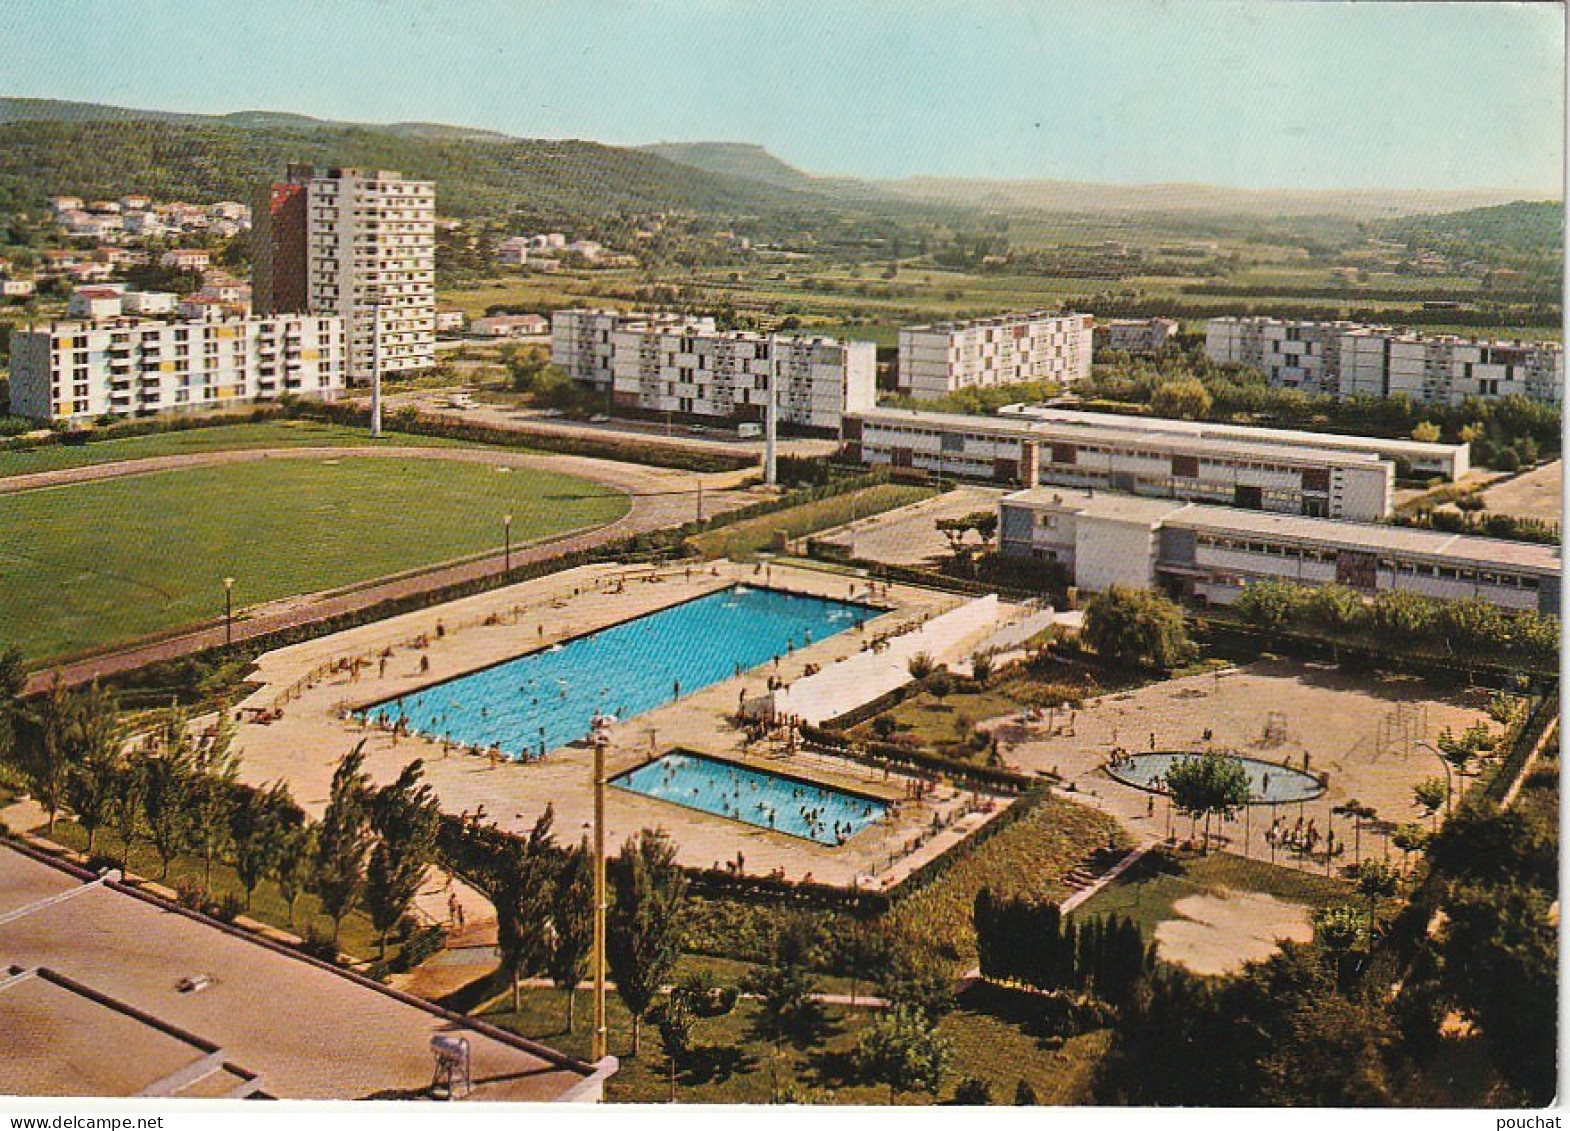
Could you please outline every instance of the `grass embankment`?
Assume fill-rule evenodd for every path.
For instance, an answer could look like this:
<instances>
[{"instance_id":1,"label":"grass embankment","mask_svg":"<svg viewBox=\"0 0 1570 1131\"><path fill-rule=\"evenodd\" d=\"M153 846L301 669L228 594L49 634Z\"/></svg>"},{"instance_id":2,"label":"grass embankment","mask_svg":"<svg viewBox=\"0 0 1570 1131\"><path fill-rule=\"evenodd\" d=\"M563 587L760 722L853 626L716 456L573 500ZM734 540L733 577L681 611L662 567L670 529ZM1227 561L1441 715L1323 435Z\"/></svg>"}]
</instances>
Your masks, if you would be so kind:
<instances>
[{"instance_id":1,"label":"grass embankment","mask_svg":"<svg viewBox=\"0 0 1570 1131\"><path fill-rule=\"evenodd\" d=\"M918 502L937 494L936 488L904 484L881 484L872 487L778 511L696 536L689 541L706 558L727 557L738 560L748 560L759 551L771 547L781 531L793 540L856 520Z\"/></svg>"},{"instance_id":2,"label":"grass embankment","mask_svg":"<svg viewBox=\"0 0 1570 1131\"><path fill-rule=\"evenodd\" d=\"M224 615L224 576L235 577L235 608L360 582L502 548L504 514L511 514L513 545L618 519L630 508L626 497L581 478L548 472L434 460L345 458L341 460L268 461L163 472L0 497L0 522L11 534L0 555L0 637L36 661Z\"/></svg>"},{"instance_id":3,"label":"grass embankment","mask_svg":"<svg viewBox=\"0 0 1570 1131\"><path fill-rule=\"evenodd\" d=\"M252 423L214 426L119 439L95 441L84 444L53 444L28 450L0 451L0 477L164 456L207 453L216 451L377 445L451 448L477 446L440 438L394 433L375 441L363 430L304 420L277 420Z\"/></svg>"}]
</instances>

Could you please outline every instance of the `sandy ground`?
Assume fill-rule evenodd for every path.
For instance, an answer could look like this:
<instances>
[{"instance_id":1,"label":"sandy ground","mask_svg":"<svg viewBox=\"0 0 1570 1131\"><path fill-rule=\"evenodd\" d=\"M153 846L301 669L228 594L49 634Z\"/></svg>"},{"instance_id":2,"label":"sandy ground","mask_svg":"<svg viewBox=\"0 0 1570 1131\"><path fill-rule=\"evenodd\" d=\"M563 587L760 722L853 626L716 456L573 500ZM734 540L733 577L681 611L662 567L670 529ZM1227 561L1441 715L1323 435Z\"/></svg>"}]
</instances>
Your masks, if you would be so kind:
<instances>
[{"instance_id":1,"label":"sandy ground","mask_svg":"<svg viewBox=\"0 0 1570 1131\"><path fill-rule=\"evenodd\" d=\"M813 540L846 547L853 558L910 566L934 566L951 557L948 541L935 527L936 519L961 517L979 511L995 512L1003 490L962 485L934 498L876 516L856 521L815 536ZM968 533L965 540L978 545L975 533Z\"/></svg>"},{"instance_id":2,"label":"sandy ground","mask_svg":"<svg viewBox=\"0 0 1570 1131\"><path fill-rule=\"evenodd\" d=\"M1161 956L1201 975L1219 975L1239 971L1244 963L1269 957L1283 940L1306 942L1313 938L1307 907L1260 893L1245 893L1222 889L1215 892L1184 897L1173 905L1179 917L1162 922L1154 932Z\"/></svg>"},{"instance_id":3,"label":"sandy ground","mask_svg":"<svg viewBox=\"0 0 1570 1131\"><path fill-rule=\"evenodd\" d=\"M1541 467L1488 488L1483 494L1488 512L1556 522L1562 521L1563 507L1563 466L1561 460L1556 460Z\"/></svg>"},{"instance_id":4,"label":"sandy ground","mask_svg":"<svg viewBox=\"0 0 1570 1131\"><path fill-rule=\"evenodd\" d=\"M1093 700L1071 717L1061 712L1052 726L997 719L989 725L999 733L1009 763L1027 770L1055 770L1070 783L1079 797L1115 815L1138 841L1188 835L1188 821L1169 813L1165 799L1116 782L1102 769L1115 745L1136 752L1152 749L1171 750L1202 749L1208 729L1213 743L1251 757L1301 766L1306 752L1311 772L1328 772L1328 789L1317 801L1279 807L1277 813L1287 824L1312 819L1321 835L1332 829L1347 849L1340 863L1351 863L1356 838L1349 822L1332 814L1333 807L1354 798L1376 809L1380 821L1396 824L1421 818L1411 793L1415 782L1445 774L1441 761L1421 744L1432 743L1446 725L1457 731L1486 717L1482 692L1442 695L1420 680L1344 673L1330 666L1273 659L1217 673L1181 678ZM1263 836L1272 821L1272 807L1260 805L1219 827L1218 848L1324 873L1323 857L1310 860L1270 847ZM1360 853L1384 854L1384 839L1366 824L1361 834Z\"/></svg>"}]
</instances>

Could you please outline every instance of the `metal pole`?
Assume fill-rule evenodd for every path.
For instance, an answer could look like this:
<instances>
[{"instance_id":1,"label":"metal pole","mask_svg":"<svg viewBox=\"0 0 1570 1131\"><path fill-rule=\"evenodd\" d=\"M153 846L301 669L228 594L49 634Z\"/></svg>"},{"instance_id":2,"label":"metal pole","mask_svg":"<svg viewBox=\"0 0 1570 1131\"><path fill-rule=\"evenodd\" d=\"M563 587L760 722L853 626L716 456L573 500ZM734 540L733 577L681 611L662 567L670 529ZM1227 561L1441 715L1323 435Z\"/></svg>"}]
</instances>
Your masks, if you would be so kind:
<instances>
[{"instance_id":1,"label":"metal pole","mask_svg":"<svg viewBox=\"0 0 1570 1131\"><path fill-rule=\"evenodd\" d=\"M382 434L380 333L381 329L381 296L378 291L370 297L373 315L371 416L370 435L374 438L380 438Z\"/></svg>"},{"instance_id":2,"label":"metal pole","mask_svg":"<svg viewBox=\"0 0 1570 1131\"><path fill-rule=\"evenodd\" d=\"M605 741L602 734L594 743L594 836L593 1003L594 1023L591 1060L597 1062L606 1055L606 924L607 902L605 840Z\"/></svg>"},{"instance_id":3,"label":"metal pole","mask_svg":"<svg viewBox=\"0 0 1570 1131\"><path fill-rule=\"evenodd\" d=\"M504 570L509 573L511 569L511 540L510 533L512 522L512 514L504 515L505 548L504 555Z\"/></svg>"},{"instance_id":4,"label":"metal pole","mask_svg":"<svg viewBox=\"0 0 1570 1131\"><path fill-rule=\"evenodd\" d=\"M696 516L697 522L701 523L704 521L703 504L703 482L700 474L697 483L697 512Z\"/></svg>"},{"instance_id":5,"label":"metal pole","mask_svg":"<svg viewBox=\"0 0 1570 1131\"><path fill-rule=\"evenodd\" d=\"M769 368L765 412L765 435L764 476L765 484L771 487L777 485L777 381L779 364L778 353L778 342L771 339Z\"/></svg>"},{"instance_id":6,"label":"metal pole","mask_svg":"<svg viewBox=\"0 0 1570 1131\"><path fill-rule=\"evenodd\" d=\"M231 577L224 577L226 612L225 616L226 634L226 645L232 645L232 589L235 579Z\"/></svg>"}]
</instances>

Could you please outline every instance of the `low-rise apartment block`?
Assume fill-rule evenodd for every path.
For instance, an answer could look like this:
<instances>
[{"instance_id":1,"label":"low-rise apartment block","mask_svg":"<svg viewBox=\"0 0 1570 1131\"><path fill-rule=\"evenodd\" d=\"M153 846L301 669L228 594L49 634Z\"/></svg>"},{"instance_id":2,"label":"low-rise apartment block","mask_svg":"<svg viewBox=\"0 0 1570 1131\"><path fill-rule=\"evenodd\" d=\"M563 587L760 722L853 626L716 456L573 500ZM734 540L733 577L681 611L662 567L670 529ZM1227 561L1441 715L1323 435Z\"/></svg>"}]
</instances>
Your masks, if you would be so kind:
<instances>
[{"instance_id":1,"label":"low-rise apartment block","mask_svg":"<svg viewBox=\"0 0 1570 1131\"><path fill-rule=\"evenodd\" d=\"M1269 318L1225 317L1206 322L1206 354L1212 361L1244 365L1263 373L1272 385L1339 397L1403 395L1423 403L1452 405L1471 397L1519 395L1547 403L1561 403L1564 374L1563 347L1555 342L1500 341L1398 332L1390 328L1347 322L1288 321Z\"/></svg>"},{"instance_id":2,"label":"low-rise apartment block","mask_svg":"<svg viewBox=\"0 0 1570 1131\"><path fill-rule=\"evenodd\" d=\"M619 329L637 327L687 327L702 332L714 332L717 326L712 318L665 313L633 313L604 309L580 309L557 310L551 317L551 361L574 380L603 391L611 388L613 381L612 356L612 335Z\"/></svg>"},{"instance_id":3,"label":"low-rise apartment block","mask_svg":"<svg viewBox=\"0 0 1570 1131\"><path fill-rule=\"evenodd\" d=\"M1390 526L1276 514L1264 514L1229 508L1041 487L1004 496L999 503L999 544L1001 552L1064 564L1080 589L1097 592L1113 585L1162 589L1173 595L1220 604L1232 604L1249 584L1267 580L1309 585L1342 584L1369 595L1385 591L1407 591L1439 599L1482 599L1503 608L1559 615L1561 559L1556 547Z\"/></svg>"},{"instance_id":4,"label":"low-rise apartment block","mask_svg":"<svg viewBox=\"0 0 1570 1131\"><path fill-rule=\"evenodd\" d=\"M1092 320L1084 314L1035 312L958 322L939 323L901 328L898 340L898 390L918 399L935 399L965 388L998 386L1022 381L1051 380L1070 385L1089 376L1092 356Z\"/></svg>"},{"instance_id":5,"label":"low-rise apartment block","mask_svg":"<svg viewBox=\"0 0 1570 1131\"><path fill-rule=\"evenodd\" d=\"M638 410L748 422L764 421L769 388L775 387L779 423L838 432L844 414L872 409L876 400L876 348L873 343L786 334L765 334L652 324L634 325L619 328L611 333L614 402Z\"/></svg>"},{"instance_id":6,"label":"low-rise apartment block","mask_svg":"<svg viewBox=\"0 0 1570 1131\"><path fill-rule=\"evenodd\" d=\"M1103 349L1134 354L1153 354L1163 352L1171 345L1179 329L1177 320L1166 318L1145 318L1141 319L1122 319L1094 323L1095 346L1097 350Z\"/></svg>"},{"instance_id":7,"label":"low-rise apartment block","mask_svg":"<svg viewBox=\"0 0 1570 1131\"><path fill-rule=\"evenodd\" d=\"M1422 442L1405 439L1347 435L1201 421L1064 409L1043 405L1014 404L998 409L1001 416L1099 427L1124 431L1134 435L1165 434L1203 440L1236 441L1369 454L1409 467L1413 475L1426 476L1438 475L1452 482L1463 477L1470 471L1470 446L1465 443Z\"/></svg>"},{"instance_id":8,"label":"low-rise apartment block","mask_svg":"<svg viewBox=\"0 0 1570 1131\"><path fill-rule=\"evenodd\" d=\"M245 402L273 400L286 395L333 399L344 386L346 349L343 319L310 315L240 318L195 322L140 321L120 319L97 322L58 322L16 329L11 338L10 393L13 413L37 420L85 421L102 416L131 416L181 410L222 408Z\"/></svg>"},{"instance_id":9,"label":"low-rise apartment block","mask_svg":"<svg viewBox=\"0 0 1570 1131\"><path fill-rule=\"evenodd\" d=\"M1150 497L1202 501L1264 511L1376 522L1392 513L1395 467L1375 454L1150 432L1141 433L1083 423L1011 417L987 417L880 408L847 417L843 431L846 457L867 464L920 470L939 475L1034 487L1040 485L1109 490Z\"/></svg>"}]
</instances>

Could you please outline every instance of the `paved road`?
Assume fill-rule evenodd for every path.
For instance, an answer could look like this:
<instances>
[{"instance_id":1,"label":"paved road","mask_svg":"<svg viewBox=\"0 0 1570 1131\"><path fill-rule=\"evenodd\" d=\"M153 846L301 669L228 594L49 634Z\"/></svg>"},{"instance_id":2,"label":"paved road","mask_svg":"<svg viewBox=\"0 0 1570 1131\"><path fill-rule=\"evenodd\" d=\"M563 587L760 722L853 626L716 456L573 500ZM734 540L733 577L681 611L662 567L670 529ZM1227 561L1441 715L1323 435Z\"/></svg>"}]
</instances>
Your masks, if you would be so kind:
<instances>
[{"instance_id":1,"label":"paved road","mask_svg":"<svg viewBox=\"0 0 1570 1131\"><path fill-rule=\"evenodd\" d=\"M538 411L476 402L472 408L460 411L444 407L453 393L467 390L444 389L389 394L384 400L385 413L398 408L416 408L423 414L440 417L449 422L476 424L520 433L594 440L619 440L646 443L679 450L761 457L764 447L762 440L736 440L726 430L715 427L707 435L693 434L682 424L670 429L662 423L616 419L599 424L545 416ZM834 453L840 445L832 439L782 438L778 442L779 453L811 457L825 457ZM353 403L363 408L369 405L363 398Z\"/></svg>"},{"instance_id":2,"label":"paved road","mask_svg":"<svg viewBox=\"0 0 1570 1131\"><path fill-rule=\"evenodd\" d=\"M514 567L575 550L586 550L622 537L676 526L696 516L698 483L702 482L704 515L719 514L757 500L759 494L737 488L749 471L702 474L572 456L536 455L482 449L403 447L320 447L195 453L62 469L0 479L0 494L186 468L277 459L403 458L436 459L542 469L581 476L633 496L630 512L621 519L597 528L514 547L511 557ZM282 629L311 623L399 598L502 572L506 555L496 554L340 589L292 597L239 611L233 626L234 640L243 641ZM224 644L226 628L220 621L34 673L28 681L28 692L45 689L57 676L67 685L74 685Z\"/></svg>"}]
</instances>

